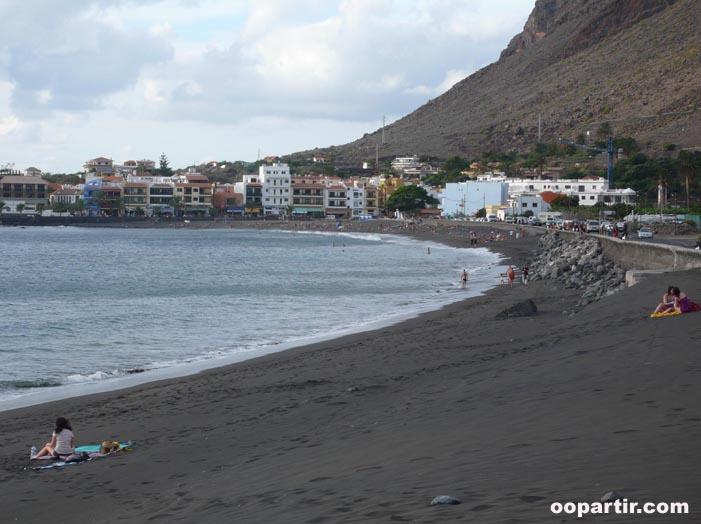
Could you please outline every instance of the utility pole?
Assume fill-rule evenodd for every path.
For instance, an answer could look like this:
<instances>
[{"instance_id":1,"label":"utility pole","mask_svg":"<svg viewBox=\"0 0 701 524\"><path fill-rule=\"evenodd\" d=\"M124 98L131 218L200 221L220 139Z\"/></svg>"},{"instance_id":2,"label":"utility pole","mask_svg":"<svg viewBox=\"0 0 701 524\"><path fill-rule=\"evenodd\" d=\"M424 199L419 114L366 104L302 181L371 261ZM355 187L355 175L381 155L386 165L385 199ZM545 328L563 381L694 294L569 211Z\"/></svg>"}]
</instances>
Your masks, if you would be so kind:
<instances>
[{"instance_id":1,"label":"utility pole","mask_svg":"<svg viewBox=\"0 0 701 524\"><path fill-rule=\"evenodd\" d=\"M385 142L385 115L383 115L382 120L382 144L386 143Z\"/></svg>"},{"instance_id":2,"label":"utility pole","mask_svg":"<svg viewBox=\"0 0 701 524\"><path fill-rule=\"evenodd\" d=\"M377 175L379 172L379 146L376 142L375 149L375 169Z\"/></svg>"},{"instance_id":3,"label":"utility pole","mask_svg":"<svg viewBox=\"0 0 701 524\"><path fill-rule=\"evenodd\" d=\"M539 113L538 118L538 143L542 142L541 141L542 135L542 113Z\"/></svg>"}]
</instances>

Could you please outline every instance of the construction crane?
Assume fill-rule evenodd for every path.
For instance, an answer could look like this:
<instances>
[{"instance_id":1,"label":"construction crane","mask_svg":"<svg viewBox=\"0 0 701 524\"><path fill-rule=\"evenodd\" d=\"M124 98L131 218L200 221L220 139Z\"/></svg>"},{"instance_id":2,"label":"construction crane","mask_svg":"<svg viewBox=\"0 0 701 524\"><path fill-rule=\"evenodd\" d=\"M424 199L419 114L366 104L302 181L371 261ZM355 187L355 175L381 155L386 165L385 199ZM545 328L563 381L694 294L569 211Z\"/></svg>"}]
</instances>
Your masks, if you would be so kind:
<instances>
[{"instance_id":1,"label":"construction crane","mask_svg":"<svg viewBox=\"0 0 701 524\"><path fill-rule=\"evenodd\" d=\"M578 148L600 152L605 152L608 156L607 169L608 189L614 189L613 180L613 169L615 152L613 138L609 137L607 141L607 147L603 148L574 143L566 140L560 139L560 143L566 144Z\"/></svg>"}]
</instances>

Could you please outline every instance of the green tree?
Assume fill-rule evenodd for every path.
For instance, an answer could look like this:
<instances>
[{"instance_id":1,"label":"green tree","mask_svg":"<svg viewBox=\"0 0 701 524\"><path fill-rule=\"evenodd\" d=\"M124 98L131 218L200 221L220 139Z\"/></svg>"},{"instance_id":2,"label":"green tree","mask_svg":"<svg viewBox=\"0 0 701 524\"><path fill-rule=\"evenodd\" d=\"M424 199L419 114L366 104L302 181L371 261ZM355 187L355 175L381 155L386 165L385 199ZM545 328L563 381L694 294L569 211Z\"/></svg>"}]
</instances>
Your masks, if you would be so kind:
<instances>
[{"instance_id":1,"label":"green tree","mask_svg":"<svg viewBox=\"0 0 701 524\"><path fill-rule=\"evenodd\" d=\"M85 201L81 198L77 200L76 201L76 202L70 206L70 209L71 213L76 214L76 213L80 215L85 210L86 204L85 206Z\"/></svg>"},{"instance_id":2,"label":"green tree","mask_svg":"<svg viewBox=\"0 0 701 524\"><path fill-rule=\"evenodd\" d=\"M427 205L433 205L438 204L438 201L427 193L425 189L414 185L409 185L398 188L387 201L384 208L391 211L397 210L409 213L414 213L421 209L425 209Z\"/></svg>"},{"instance_id":3,"label":"green tree","mask_svg":"<svg viewBox=\"0 0 701 524\"><path fill-rule=\"evenodd\" d=\"M168 158L163 152L160 156L159 161L158 176L169 177L173 175L173 171L170 166Z\"/></svg>"},{"instance_id":4,"label":"green tree","mask_svg":"<svg viewBox=\"0 0 701 524\"><path fill-rule=\"evenodd\" d=\"M52 211L59 213L63 213L68 211L69 209L69 205L65 203L61 202L54 202L51 206Z\"/></svg>"},{"instance_id":5,"label":"green tree","mask_svg":"<svg viewBox=\"0 0 701 524\"><path fill-rule=\"evenodd\" d=\"M20 204L17 204L16 209L21 215L26 206L22 203L18 203Z\"/></svg>"},{"instance_id":6,"label":"green tree","mask_svg":"<svg viewBox=\"0 0 701 524\"><path fill-rule=\"evenodd\" d=\"M601 140L605 140L612 135L612 128L609 122L602 122L599 126L596 132L597 137Z\"/></svg>"},{"instance_id":7,"label":"green tree","mask_svg":"<svg viewBox=\"0 0 701 524\"><path fill-rule=\"evenodd\" d=\"M177 216L182 213L180 212L184 206L184 203L182 197L178 196L174 196L172 199L171 204L175 211L175 215Z\"/></svg>"},{"instance_id":8,"label":"green tree","mask_svg":"<svg viewBox=\"0 0 701 524\"><path fill-rule=\"evenodd\" d=\"M563 195L555 198L550 205L553 210L570 210L575 207L579 206L579 199L576 195L570 196Z\"/></svg>"},{"instance_id":9,"label":"green tree","mask_svg":"<svg viewBox=\"0 0 701 524\"><path fill-rule=\"evenodd\" d=\"M6 206L6 205L5 201L1 200L0 201L0 215L3 212Z\"/></svg>"}]
</instances>

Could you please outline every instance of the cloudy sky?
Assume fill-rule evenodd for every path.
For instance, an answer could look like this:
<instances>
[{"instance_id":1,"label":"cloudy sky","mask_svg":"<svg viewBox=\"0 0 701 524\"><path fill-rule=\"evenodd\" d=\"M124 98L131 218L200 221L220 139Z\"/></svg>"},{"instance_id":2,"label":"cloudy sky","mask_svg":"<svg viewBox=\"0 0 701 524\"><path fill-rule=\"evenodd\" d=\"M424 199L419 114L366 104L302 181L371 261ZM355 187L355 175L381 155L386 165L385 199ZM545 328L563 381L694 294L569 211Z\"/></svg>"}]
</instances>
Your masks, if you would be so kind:
<instances>
[{"instance_id":1,"label":"cloudy sky","mask_svg":"<svg viewBox=\"0 0 701 524\"><path fill-rule=\"evenodd\" d=\"M13 163L16 170L32 166L51 172L76 172L90 157L107 156L119 162L129 159L156 158L164 151L175 168L211 160L254 160L258 157L345 143L380 128L383 114L389 123L449 89L454 83L495 60L512 36L520 32L536 0L0 0L2 31L0 42L0 167Z\"/></svg>"}]
</instances>

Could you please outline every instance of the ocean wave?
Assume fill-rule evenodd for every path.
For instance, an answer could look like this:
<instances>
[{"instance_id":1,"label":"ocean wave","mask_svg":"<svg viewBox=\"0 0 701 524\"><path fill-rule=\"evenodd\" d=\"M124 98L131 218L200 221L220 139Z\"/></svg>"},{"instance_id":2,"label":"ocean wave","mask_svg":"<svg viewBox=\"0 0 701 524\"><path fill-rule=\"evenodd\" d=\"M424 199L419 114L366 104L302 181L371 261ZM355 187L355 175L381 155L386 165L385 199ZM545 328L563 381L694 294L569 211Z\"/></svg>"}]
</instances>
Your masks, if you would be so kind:
<instances>
[{"instance_id":1,"label":"ocean wave","mask_svg":"<svg viewBox=\"0 0 701 524\"><path fill-rule=\"evenodd\" d=\"M58 387L64 385L55 379L31 379L29 380L6 380L0 381L0 390L25 389L39 388Z\"/></svg>"}]
</instances>

